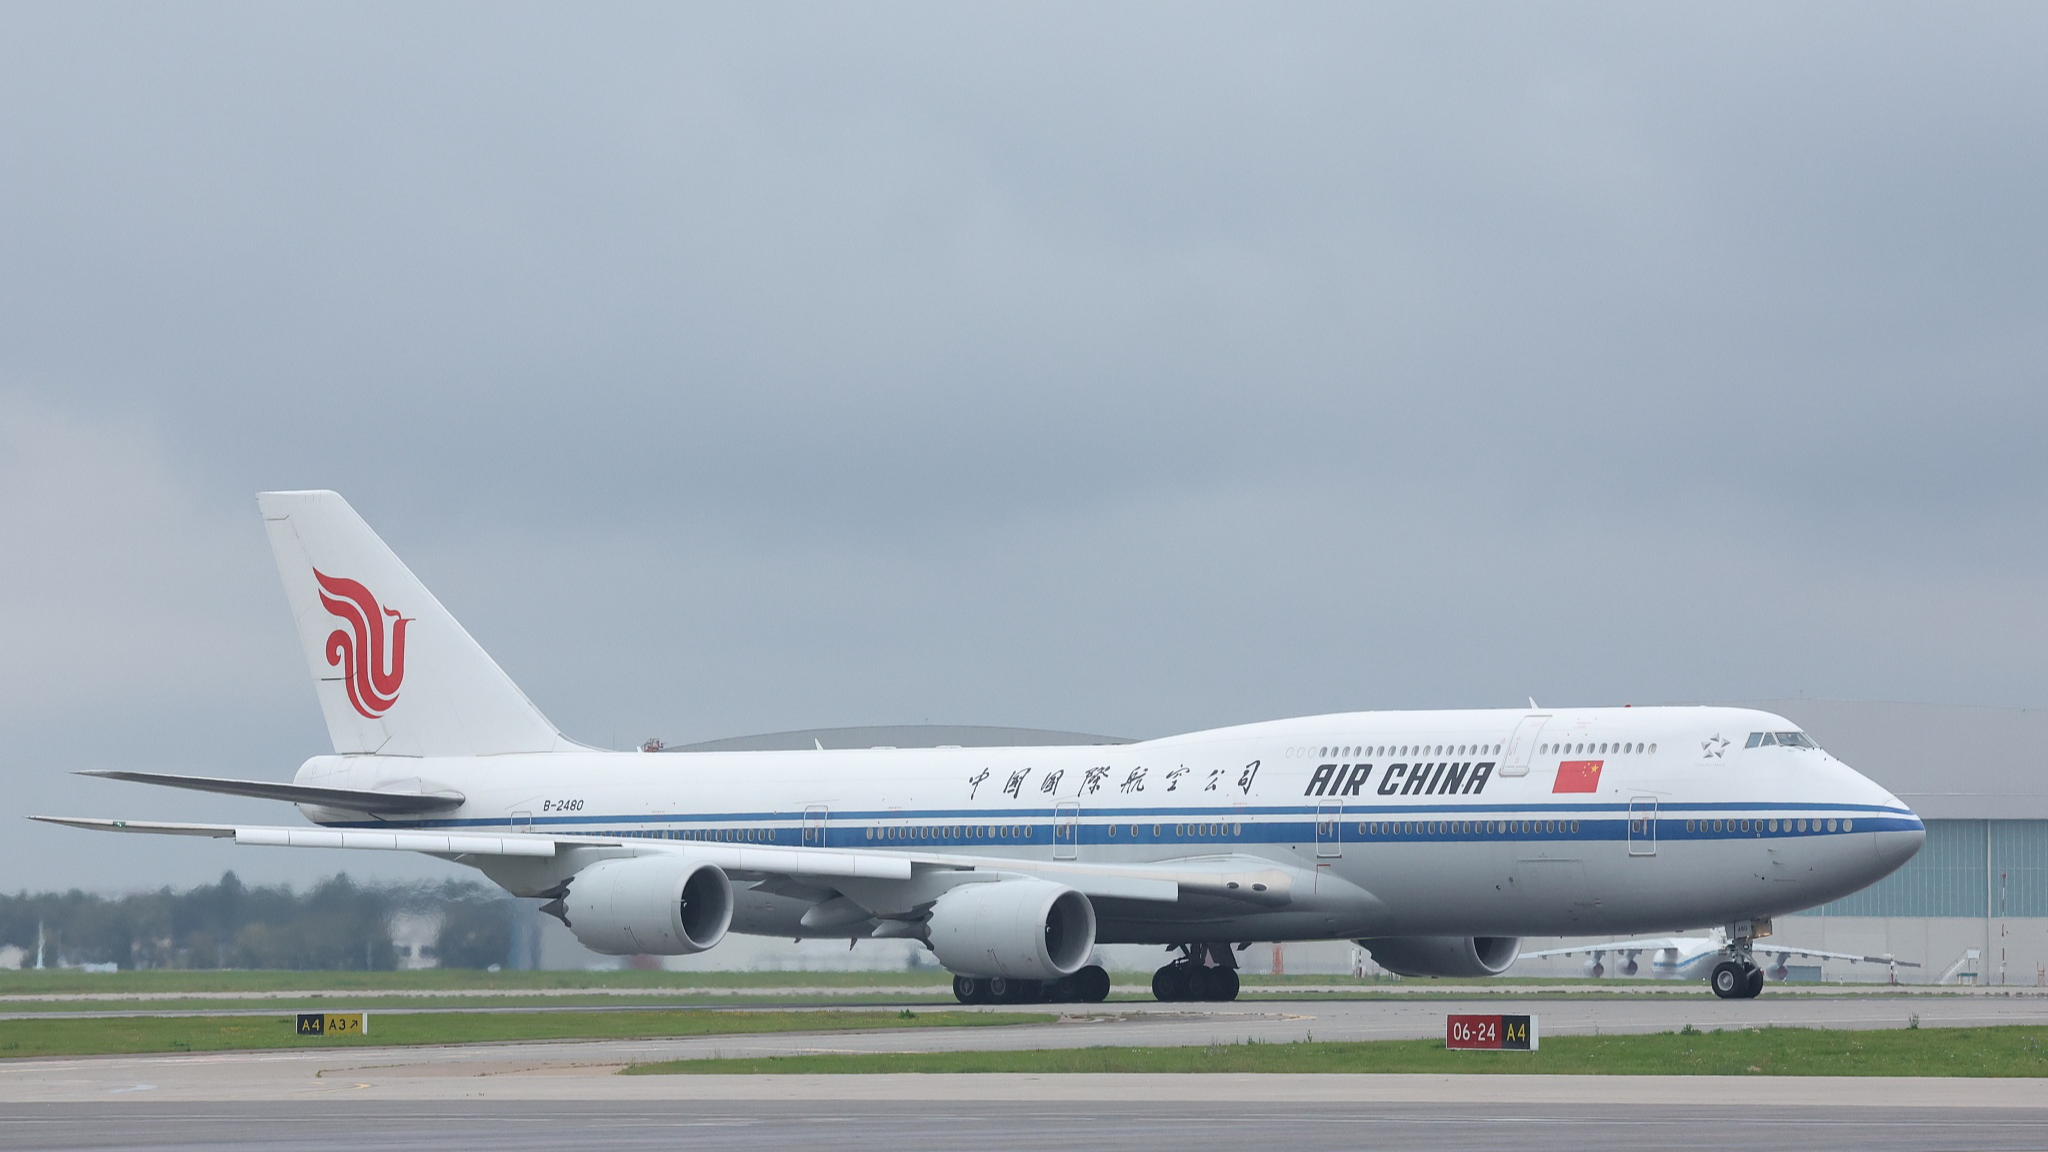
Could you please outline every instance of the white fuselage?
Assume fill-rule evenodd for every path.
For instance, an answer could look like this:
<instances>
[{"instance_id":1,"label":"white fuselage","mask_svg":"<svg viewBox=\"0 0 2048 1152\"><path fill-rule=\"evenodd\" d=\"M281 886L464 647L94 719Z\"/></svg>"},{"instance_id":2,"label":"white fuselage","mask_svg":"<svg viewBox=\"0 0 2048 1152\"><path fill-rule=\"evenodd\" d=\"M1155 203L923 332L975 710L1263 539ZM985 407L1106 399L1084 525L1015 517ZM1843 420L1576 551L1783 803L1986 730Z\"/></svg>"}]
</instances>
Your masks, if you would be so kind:
<instances>
[{"instance_id":1,"label":"white fuselage","mask_svg":"<svg viewBox=\"0 0 2048 1152\"><path fill-rule=\"evenodd\" d=\"M1267 908L1217 900L1213 916L1114 897L1096 900L1102 943L1172 943L1426 935L1561 935L1682 930L1810 908L1868 885L1908 860L1925 837L1920 818L1888 792L1818 748L1744 746L1749 733L1795 729L1783 718L1740 708L1660 708L1356 712L1254 724L1129 744L1096 746L665 753L564 752L473 757L316 756L299 770L299 784L366 789L393 786L397 777L463 793L463 807L428 819L367 821L309 807L307 815L329 826L507 829L667 840L854 848L949 860L1201 866L1204 860L1272 861L1276 894ZM538 895L614 848L592 848L545 860L467 859L516 894ZM743 889L733 930L787 936L809 935L796 923L811 901Z\"/></svg>"}]
</instances>

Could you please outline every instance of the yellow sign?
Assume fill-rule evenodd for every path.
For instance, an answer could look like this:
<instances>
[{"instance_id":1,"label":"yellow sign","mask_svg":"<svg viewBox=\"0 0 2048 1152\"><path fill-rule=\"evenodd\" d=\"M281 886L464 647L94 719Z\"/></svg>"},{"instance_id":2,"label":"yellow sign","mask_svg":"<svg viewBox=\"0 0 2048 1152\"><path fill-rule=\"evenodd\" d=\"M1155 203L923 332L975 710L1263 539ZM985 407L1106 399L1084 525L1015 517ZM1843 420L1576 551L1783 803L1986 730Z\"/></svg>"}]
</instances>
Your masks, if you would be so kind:
<instances>
[{"instance_id":1,"label":"yellow sign","mask_svg":"<svg viewBox=\"0 0 2048 1152\"><path fill-rule=\"evenodd\" d=\"M296 1017L296 1030L298 1035L309 1036L368 1035L368 1014L361 1012L349 1013L299 1013Z\"/></svg>"}]
</instances>

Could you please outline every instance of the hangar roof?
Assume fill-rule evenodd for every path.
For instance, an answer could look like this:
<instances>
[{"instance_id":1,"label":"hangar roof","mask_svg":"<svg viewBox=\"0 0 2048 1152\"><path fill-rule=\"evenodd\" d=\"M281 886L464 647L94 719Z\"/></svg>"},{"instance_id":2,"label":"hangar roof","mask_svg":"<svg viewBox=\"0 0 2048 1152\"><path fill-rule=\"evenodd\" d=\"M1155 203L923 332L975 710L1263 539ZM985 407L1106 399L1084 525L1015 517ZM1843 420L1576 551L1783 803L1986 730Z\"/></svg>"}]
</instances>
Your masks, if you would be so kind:
<instances>
[{"instance_id":1,"label":"hangar roof","mask_svg":"<svg viewBox=\"0 0 2048 1152\"><path fill-rule=\"evenodd\" d=\"M2048 711L1957 705L1794 699L1740 703L1790 718L1832 754L1894 792L1924 818L1969 819L2048 819Z\"/></svg>"}]
</instances>

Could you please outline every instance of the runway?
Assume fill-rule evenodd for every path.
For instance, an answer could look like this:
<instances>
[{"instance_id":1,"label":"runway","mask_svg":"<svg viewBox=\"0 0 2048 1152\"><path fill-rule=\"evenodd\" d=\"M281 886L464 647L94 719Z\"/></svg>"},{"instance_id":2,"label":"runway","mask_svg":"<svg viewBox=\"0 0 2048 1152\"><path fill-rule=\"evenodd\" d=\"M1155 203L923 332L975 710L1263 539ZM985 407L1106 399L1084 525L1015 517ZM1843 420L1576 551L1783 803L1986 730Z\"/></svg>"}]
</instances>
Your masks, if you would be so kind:
<instances>
[{"instance_id":1,"label":"runway","mask_svg":"<svg viewBox=\"0 0 2048 1152\"><path fill-rule=\"evenodd\" d=\"M617 1076L632 1061L829 1052L935 1051L1439 1036L1448 1011L1534 1012L1546 1035L1781 1025L1851 1028L1900 1027L1916 1012L1924 1025L2048 1024L2048 1002L2036 997L1855 997L1725 1002L1702 998L1272 1001L1213 1006L1130 1004L1021 1027L494 1044L411 1048L301 1048L272 1051L0 1061L0 1149L246 1147L296 1148L607 1147L787 1148L793 1140L899 1152L907 1144L952 1148L1184 1149L1301 1143L1305 1147L1583 1149L1588 1146L1695 1148L1825 1142L1860 1149L2048 1149L2048 1081L1943 1079L1474 1076Z\"/></svg>"},{"instance_id":2,"label":"runway","mask_svg":"<svg viewBox=\"0 0 2048 1152\"><path fill-rule=\"evenodd\" d=\"M1592 1147L1694 1149L1808 1146L1878 1152L2039 1149L2048 1146L2048 1109L1989 1109L1979 1106L1915 1107L1860 1103L1788 1108L1744 1099L1743 1081L1724 1103L1582 1103L1568 1089L1540 1102L1424 1099L1294 1100L1284 1084L1250 1085L1197 1099L1146 1082L1108 1085L1129 1095L1120 1101L1065 1094L1056 1082L1031 1099L993 1098L948 1081L919 1085L916 1100L807 1095L795 1100L686 1099L619 1104L570 1101L403 1103L247 1104L232 1108L169 1104L9 1106L0 1117L0 1149L293 1148L306 1152L478 1148L518 1152L558 1152L563 1148L765 1151L823 1145L860 1152L900 1152L902 1148L1154 1152L1249 1148L1579 1152ZM846 1090L888 1088L841 1077ZM1206 1087L1210 1077L1179 1077Z\"/></svg>"}]
</instances>

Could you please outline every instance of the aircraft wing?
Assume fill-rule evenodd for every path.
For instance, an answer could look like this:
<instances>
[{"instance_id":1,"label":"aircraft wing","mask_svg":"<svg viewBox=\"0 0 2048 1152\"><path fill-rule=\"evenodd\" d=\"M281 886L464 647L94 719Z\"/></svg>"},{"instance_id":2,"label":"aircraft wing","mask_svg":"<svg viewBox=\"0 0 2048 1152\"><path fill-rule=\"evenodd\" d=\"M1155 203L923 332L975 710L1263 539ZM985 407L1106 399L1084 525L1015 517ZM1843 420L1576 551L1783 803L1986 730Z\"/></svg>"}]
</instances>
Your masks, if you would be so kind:
<instances>
[{"instance_id":1,"label":"aircraft wing","mask_svg":"<svg viewBox=\"0 0 2048 1152\"><path fill-rule=\"evenodd\" d=\"M1921 963L1897 959L1893 957L1842 953L1801 948L1759 944L1753 945L1753 952L1781 957L1790 956L1823 959L1834 959L1887 965L1896 964L1902 967L1921 967Z\"/></svg>"},{"instance_id":2,"label":"aircraft wing","mask_svg":"<svg viewBox=\"0 0 2048 1152\"><path fill-rule=\"evenodd\" d=\"M1633 951L1652 952L1670 949L1682 952L1697 945L1718 943L1702 937L1662 937L1597 942L1566 948L1519 952L1517 959L1527 959L1592 953Z\"/></svg>"},{"instance_id":3,"label":"aircraft wing","mask_svg":"<svg viewBox=\"0 0 2048 1152\"><path fill-rule=\"evenodd\" d=\"M1709 951L1721 947L1721 941L1714 937L1664 937L1594 942L1567 948L1520 952L1517 959L1527 959L1601 952L1658 951L1669 949L1680 953ZM1919 963L1882 956L1842 953L1757 942L1752 945L1753 954L1844 960L1880 964L1896 964L1906 967L1921 967Z\"/></svg>"},{"instance_id":4,"label":"aircraft wing","mask_svg":"<svg viewBox=\"0 0 2048 1152\"><path fill-rule=\"evenodd\" d=\"M565 834L495 833L182 823L75 817L32 816L37 821L96 831L231 839L239 845L423 852L443 856L507 856L552 857L579 850L608 850L604 855L674 854L711 863L744 878L840 878L908 881L919 871L947 870L982 871L1054 880L1091 897L1177 904L1185 897L1203 897L1267 907L1291 905L1299 891L1313 892L1312 879L1274 861L1226 854L1144 865L1103 865L1066 861L1039 861L946 854L657 840Z\"/></svg>"}]
</instances>

